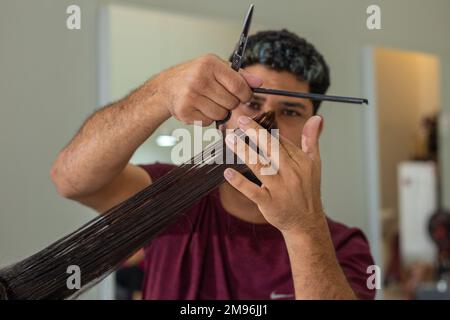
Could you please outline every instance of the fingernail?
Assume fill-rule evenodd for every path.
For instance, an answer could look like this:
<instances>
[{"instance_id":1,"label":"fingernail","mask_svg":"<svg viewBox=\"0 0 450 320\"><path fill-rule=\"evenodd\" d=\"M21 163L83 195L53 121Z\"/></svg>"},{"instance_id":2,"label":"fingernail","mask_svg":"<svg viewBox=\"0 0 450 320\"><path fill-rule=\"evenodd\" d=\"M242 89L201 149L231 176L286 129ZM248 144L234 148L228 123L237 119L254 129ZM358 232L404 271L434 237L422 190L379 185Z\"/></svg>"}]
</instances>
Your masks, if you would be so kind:
<instances>
[{"instance_id":1,"label":"fingernail","mask_svg":"<svg viewBox=\"0 0 450 320\"><path fill-rule=\"evenodd\" d=\"M238 122L241 124L246 125L250 123L250 118L245 116L241 116L238 118Z\"/></svg>"},{"instance_id":2,"label":"fingernail","mask_svg":"<svg viewBox=\"0 0 450 320\"><path fill-rule=\"evenodd\" d=\"M319 115L320 119L319 129L322 130L323 126L324 121L323 123L323 118L324 117L320 116Z\"/></svg>"},{"instance_id":3,"label":"fingernail","mask_svg":"<svg viewBox=\"0 0 450 320\"><path fill-rule=\"evenodd\" d=\"M229 180L234 179L232 178L236 175L235 174L234 170L233 170L229 168L228 168L224 171L224 175L227 180Z\"/></svg>"},{"instance_id":4,"label":"fingernail","mask_svg":"<svg viewBox=\"0 0 450 320\"><path fill-rule=\"evenodd\" d=\"M322 116L317 115L313 116L316 118L316 122L317 120L320 124L322 121Z\"/></svg>"},{"instance_id":5,"label":"fingernail","mask_svg":"<svg viewBox=\"0 0 450 320\"><path fill-rule=\"evenodd\" d=\"M231 144L235 144L236 140L236 136L233 134L228 134L225 139L226 139L227 142Z\"/></svg>"}]
</instances>

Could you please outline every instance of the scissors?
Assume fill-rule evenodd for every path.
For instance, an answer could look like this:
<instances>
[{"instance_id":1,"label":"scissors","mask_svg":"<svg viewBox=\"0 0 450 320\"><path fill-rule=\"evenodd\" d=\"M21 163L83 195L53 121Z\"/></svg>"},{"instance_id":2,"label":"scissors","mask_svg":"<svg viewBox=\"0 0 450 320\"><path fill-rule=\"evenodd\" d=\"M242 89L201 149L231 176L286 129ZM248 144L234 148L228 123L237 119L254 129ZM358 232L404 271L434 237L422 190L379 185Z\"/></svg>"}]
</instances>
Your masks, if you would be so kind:
<instances>
[{"instance_id":1,"label":"scissors","mask_svg":"<svg viewBox=\"0 0 450 320\"><path fill-rule=\"evenodd\" d=\"M242 64L243 57L245 50L247 42L249 29L250 29L251 22L254 8L254 4L251 4L249 8L246 16L244 22L242 31L238 42L232 56L231 68L238 72ZM230 119L231 115L231 111L229 111L225 119L216 121L216 127L225 123Z\"/></svg>"}]
</instances>

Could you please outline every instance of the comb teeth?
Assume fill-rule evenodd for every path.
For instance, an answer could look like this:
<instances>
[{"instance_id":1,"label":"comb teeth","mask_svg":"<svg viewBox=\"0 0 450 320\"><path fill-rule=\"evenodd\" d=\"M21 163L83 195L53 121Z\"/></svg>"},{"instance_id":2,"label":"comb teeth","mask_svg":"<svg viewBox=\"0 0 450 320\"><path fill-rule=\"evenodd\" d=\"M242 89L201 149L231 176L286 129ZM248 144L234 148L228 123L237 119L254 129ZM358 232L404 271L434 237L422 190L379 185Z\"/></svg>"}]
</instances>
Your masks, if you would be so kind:
<instances>
[{"instance_id":1,"label":"comb teeth","mask_svg":"<svg viewBox=\"0 0 450 320\"><path fill-rule=\"evenodd\" d=\"M275 112L271 111L256 116L252 119L257 122L263 127L268 130L274 129L278 128L277 127L275 116Z\"/></svg>"}]
</instances>

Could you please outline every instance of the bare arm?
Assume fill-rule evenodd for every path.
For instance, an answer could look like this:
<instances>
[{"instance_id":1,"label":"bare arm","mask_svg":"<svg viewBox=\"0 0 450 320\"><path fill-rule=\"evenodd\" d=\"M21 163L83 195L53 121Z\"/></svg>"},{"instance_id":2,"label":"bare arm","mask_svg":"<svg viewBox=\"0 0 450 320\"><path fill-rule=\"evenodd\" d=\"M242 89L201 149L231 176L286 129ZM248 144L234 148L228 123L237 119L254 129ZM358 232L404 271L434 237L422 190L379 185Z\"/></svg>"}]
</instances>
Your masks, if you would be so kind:
<instances>
[{"instance_id":1,"label":"bare arm","mask_svg":"<svg viewBox=\"0 0 450 320\"><path fill-rule=\"evenodd\" d=\"M322 214L317 220L317 225L308 232L284 232L283 234L290 259L292 273L296 299L356 299L354 292L347 280L345 275L338 262L333 245L324 214Z\"/></svg>"},{"instance_id":2,"label":"bare arm","mask_svg":"<svg viewBox=\"0 0 450 320\"><path fill-rule=\"evenodd\" d=\"M260 86L262 81L246 73L239 74L232 70L226 62L213 55L207 55L197 59L189 61L164 71L148 81L135 91L123 99L96 112L89 118L69 144L60 152L51 169L51 177L59 193L63 196L77 201L98 211L103 212L131 196L151 183L151 177L141 168L128 163L135 150L166 120L172 115L182 122L190 124L196 121L201 121L205 127L216 120L224 119L228 111L237 107L239 103L249 101L252 95L251 86Z\"/></svg>"},{"instance_id":3,"label":"bare arm","mask_svg":"<svg viewBox=\"0 0 450 320\"><path fill-rule=\"evenodd\" d=\"M77 134L58 156L52 168L51 175L59 193L63 196L73 199L102 212L134 194L151 183L151 179L144 170L127 163L135 151L170 115L169 111L160 103L150 80L140 88L125 98L94 113L84 124Z\"/></svg>"}]
</instances>

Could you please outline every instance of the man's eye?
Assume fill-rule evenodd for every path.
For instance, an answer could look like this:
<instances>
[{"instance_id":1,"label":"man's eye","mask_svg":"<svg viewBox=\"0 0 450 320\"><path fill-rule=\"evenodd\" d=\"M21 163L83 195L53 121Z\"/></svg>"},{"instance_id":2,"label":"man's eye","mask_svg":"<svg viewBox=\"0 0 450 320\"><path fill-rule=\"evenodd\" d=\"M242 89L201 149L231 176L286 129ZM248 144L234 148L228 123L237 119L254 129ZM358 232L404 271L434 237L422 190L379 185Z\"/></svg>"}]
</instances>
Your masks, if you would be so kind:
<instances>
[{"instance_id":1,"label":"man's eye","mask_svg":"<svg viewBox=\"0 0 450 320\"><path fill-rule=\"evenodd\" d=\"M302 115L298 112L294 110L288 109L284 109L282 112L283 115L293 117L297 116L301 116Z\"/></svg>"},{"instance_id":2,"label":"man's eye","mask_svg":"<svg viewBox=\"0 0 450 320\"><path fill-rule=\"evenodd\" d=\"M261 106L259 103L255 102L249 102L247 105L248 108L254 110L260 110Z\"/></svg>"}]
</instances>

